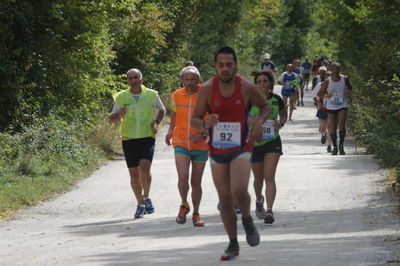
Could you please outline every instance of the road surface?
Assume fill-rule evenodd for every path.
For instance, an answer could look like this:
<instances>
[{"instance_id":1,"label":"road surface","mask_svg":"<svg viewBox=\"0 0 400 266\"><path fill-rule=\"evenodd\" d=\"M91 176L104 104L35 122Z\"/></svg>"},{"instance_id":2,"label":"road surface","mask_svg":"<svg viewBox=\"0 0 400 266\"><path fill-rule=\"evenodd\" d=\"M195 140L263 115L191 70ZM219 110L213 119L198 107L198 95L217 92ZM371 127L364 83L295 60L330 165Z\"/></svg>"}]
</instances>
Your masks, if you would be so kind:
<instances>
[{"instance_id":1,"label":"road surface","mask_svg":"<svg viewBox=\"0 0 400 266\"><path fill-rule=\"evenodd\" d=\"M176 265L308 265L400 265L400 230L398 201L386 188L384 170L380 169L371 157L356 150L350 142L345 142L347 156L333 156L326 153L326 147L321 145L317 127L318 122L311 102L310 93L306 92L305 107L299 107L293 116L294 121L287 123L281 132L284 153L279 164L276 178L278 191L274 209L276 221L272 226L265 225L262 220L256 220L256 225L261 235L261 244L256 247L249 247L246 243L243 228L239 223L240 258L231 262L220 262L219 258L228 241L216 207L218 201L208 163L203 179L203 198L200 211L207 225L203 228L193 228L190 218L185 225L177 225L175 220L180 202L177 187L177 178L172 149L164 144L165 129L159 135L152 169L153 179L151 194L156 210L154 214L146 215L143 219L133 220L135 203L129 184L129 177L123 157L106 164L66 193L38 206L19 212L14 218L0 223L0 265ZM252 197L252 213L254 213L254 193L251 185L249 189Z\"/></svg>"}]
</instances>

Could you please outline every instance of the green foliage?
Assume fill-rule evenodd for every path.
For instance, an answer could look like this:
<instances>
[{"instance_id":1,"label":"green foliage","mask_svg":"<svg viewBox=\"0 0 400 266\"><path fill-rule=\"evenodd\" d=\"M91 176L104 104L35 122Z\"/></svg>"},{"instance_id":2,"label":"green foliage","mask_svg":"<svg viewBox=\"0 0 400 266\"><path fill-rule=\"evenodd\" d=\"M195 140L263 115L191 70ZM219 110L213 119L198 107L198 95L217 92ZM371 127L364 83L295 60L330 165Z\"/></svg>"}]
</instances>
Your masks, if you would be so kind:
<instances>
[{"instance_id":1,"label":"green foliage","mask_svg":"<svg viewBox=\"0 0 400 266\"><path fill-rule=\"evenodd\" d=\"M235 38L235 29L240 19L241 6L244 1L240 0L229 1L227 0L218 1L212 0L206 0L202 1L198 1L196 6L195 15L190 22L192 29L190 38L187 44L188 57L199 67L204 79L210 78L214 72L212 67L214 63L214 53L221 47L227 45L233 46Z\"/></svg>"},{"instance_id":2,"label":"green foliage","mask_svg":"<svg viewBox=\"0 0 400 266\"><path fill-rule=\"evenodd\" d=\"M5 133L0 134L0 146L3 147L0 151L0 217L4 217L10 214L16 209L35 204L49 197L55 193L63 191L70 185L96 168L104 157L112 153L116 148L116 130L110 127L108 123L99 118L93 126L78 120L70 123L51 116L44 118L35 118L31 126L26 126L18 133L13 135Z\"/></svg>"},{"instance_id":3,"label":"green foliage","mask_svg":"<svg viewBox=\"0 0 400 266\"><path fill-rule=\"evenodd\" d=\"M3 57L0 69L0 76L5 82L0 85L0 100L5 108L1 108L0 119L0 129L6 129L10 124L18 129L31 121L32 117L48 115L52 109L70 109L86 112L88 117L103 108L102 96L107 93L107 88L112 80L111 71L108 63L114 58L108 33L107 18L100 4L77 1L20 1L2 7L8 23L2 21L1 30L4 34L0 42L0 50ZM75 115L73 111L61 114L68 120L72 119Z\"/></svg>"},{"instance_id":4,"label":"green foliage","mask_svg":"<svg viewBox=\"0 0 400 266\"><path fill-rule=\"evenodd\" d=\"M362 1L358 0L351 1L320 1L319 5L325 12L325 20L321 20L319 27L324 29L323 36L330 42L336 42L337 55L347 74L351 77L354 87L352 94L352 105L350 109L350 124L352 131L362 144L381 161L383 165L400 169L400 90L399 76L400 60L400 2L396 0L381 1L377 0Z\"/></svg>"}]
</instances>

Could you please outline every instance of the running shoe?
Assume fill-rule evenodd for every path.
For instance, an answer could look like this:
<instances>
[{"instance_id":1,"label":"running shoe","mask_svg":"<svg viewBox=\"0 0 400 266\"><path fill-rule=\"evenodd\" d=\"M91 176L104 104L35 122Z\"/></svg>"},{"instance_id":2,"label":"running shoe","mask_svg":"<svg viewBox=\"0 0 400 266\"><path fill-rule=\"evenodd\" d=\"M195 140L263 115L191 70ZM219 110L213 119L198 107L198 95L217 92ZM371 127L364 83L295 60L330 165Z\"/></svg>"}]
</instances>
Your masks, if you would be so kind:
<instances>
[{"instance_id":1,"label":"running shoe","mask_svg":"<svg viewBox=\"0 0 400 266\"><path fill-rule=\"evenodd\" d=\"M145 207L145 214L150 214L154 212L154 207L150 198L144 198L143 200Z\"/></svg>"},{"instance_id":2,"label":"running shoe","mask_svg":"<svg viewBox=\"0 0 400 266\"><path fill-rule=\"evenodd\" d=\"M339 154L341 155L345 155L346 154L344 150L344 146L343 145L339 145Z\"/></svg>"},{"instance_id":3,"label":"running shoe","mask_svg":"<svg viewBox=\"0 0 400 266\"><path fill-rule=\"evenodd\" d=\"M274 222L274 218L272 210L268 210L265 215L264 219L264 223L267 224L273 224Z\"/></svg>"},{"instance_id":4,"label":"running shoe","mask_svg":"<svg viewBox=\"0 0 400 266\"><path fill-rule=\"evenodd\" d=\"M302 99L301 102L301 106L304 106L304 103Z\"/></svg>"},{"instance_id":5,"label":"running shoe","mask_svg":"<svg viewBox=\"0 0 400 266\"><path fill-rule=\"evenodd\" d=\"M327 139L327 135L325 134L326 135L322 135L321 138L321 143L324 144L325 144Z\"/></svg>"},{"instance_id":6,"label":"running shoe","mask_svg":"<svg viewBox=\"0 0 400 266\"><path fill-rule=\"evenodd\" d=\"M264 197L262 196L261 200L259 201L256 200L256 206L255 213L257 218L259 219L263 219L265 215L265 208L263 206L264 201Z\"/></svg>"},{"instance_id":7,"label":"running shoe","mask_svg":"<svg viewBox=\"0 0 400 266\"><path fill-rule=\"evenodd\" d=\"M237 244L229 243L228 247L225 250L223 256L222 254L220 260L223 261L227 261L235 259L239 254L239 245Z\"/></svg>"},{"instance_id":8,"label":"running shoe","mask_svg":"<svg viewBox=\"0 0 400 266\"><path fill-rule=\"evenodd\" d=\"M258 232L254 224L251 216L247 217L247 218L242 216L242 223L244 227L246 234L246 239L249 245L252 246L256 246L258 245L260 241L260 237Z\"/></svg>"},{"instance_id":9,"label":"running shoe","mask_svg":"<svg viewBox=\"0 0 400 266\"><path fill-rule=\"evenodd\" d=\"M332 154L333 155L337 155L338 153L338 148L337 147L333 147Z\"/></svg>"},{"instance_id":10,"label":"running shoe","mask_svg":"<svg viewBox=\"0 0 400 266\"><path fill-rule=\"evenodd\" d=\"M327 147L327 151L328 153L332 153L332 148L329 144Z\"/></svg>"},{"instance_id":11,"label":"running shoe","mask_svg":"<svg viewBox=\"0 0 400 266\"><path fill-rule=\"evenodd\" d=\"M145 206L143 205L137 205L137 208L135 213L134 216L135 220L137 218L142 218L144 216L145 212Z\"/></svg>"},{"instance_id":12,"label":"running shoe","mask_svg":"<svg viewBox=\"0 0 400 266\"><path fill-rule=\"evenodd\" d=\"M190 207L188 206L181 205L179 211L177 218L176 216L176 221L178 224L182 224L186 223L186 216L190 211Z\"/></svg>"},{"instance_id":13,"label":"running shoe","mask_svg":"<svg viewBox=\"0 0 400 266\"><path fill-rule=\"evenodd\" d=\"M203 227L205 225L199 214L200 213L197 213L193 214L192 220L193 222L193 226L198 227Z\"/></svg>"}]
</instances>

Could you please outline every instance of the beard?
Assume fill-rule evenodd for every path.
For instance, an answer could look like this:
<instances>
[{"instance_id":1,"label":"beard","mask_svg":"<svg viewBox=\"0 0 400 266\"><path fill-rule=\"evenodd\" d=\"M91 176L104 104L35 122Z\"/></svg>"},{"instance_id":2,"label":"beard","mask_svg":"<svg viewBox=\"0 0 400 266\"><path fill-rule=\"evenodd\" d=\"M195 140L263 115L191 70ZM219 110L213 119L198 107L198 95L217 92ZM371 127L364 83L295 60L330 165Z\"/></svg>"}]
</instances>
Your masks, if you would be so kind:
<instances>
[{"instance_id":1,"label":"beard","mask_svg":"<svg viewBox=\"0 0 400 266\"><path fill-rule=\"evenodd\" d=\"M228 72L228 75L222 75L218 74L217 76L219 80L223 83L228 83L232 81L235 75L235 73L229 74ZM220 74L224 74L226 73L222 73Z\"/></svg>"}]
</instances>

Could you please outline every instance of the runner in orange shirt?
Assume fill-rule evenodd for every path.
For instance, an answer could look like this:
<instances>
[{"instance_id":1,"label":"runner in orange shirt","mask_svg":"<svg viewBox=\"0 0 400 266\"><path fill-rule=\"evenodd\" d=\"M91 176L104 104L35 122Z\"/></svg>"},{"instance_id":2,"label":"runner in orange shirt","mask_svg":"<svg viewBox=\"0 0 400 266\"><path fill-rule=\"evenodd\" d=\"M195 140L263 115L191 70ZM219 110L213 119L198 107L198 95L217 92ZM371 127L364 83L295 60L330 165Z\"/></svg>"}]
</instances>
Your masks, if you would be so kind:
<instances>
[{"instance_id":1,"label":"runner in orange shirt","mask_svg":"<svg viewBox=\"0 0 400 266\"><path fill-rule=\"evenodd\" d=\"M171 145L171 140L174 147L176 167L178 174L178 187L182 202L176 220L177 223L182 224L186 223L186 216L190 211L189 203L187 201L187 197L189 189L189 171L190 165L192 162L192 171L190 181L192 189L193 216L192 218L194 226L205 226L199 214L199 207L202 195L201 181L205 165L208 158L208 147L206 143L207 133L191 129L190 122L197 100L201 79L200 73L196 67L192 66L186 66L180 73L182 87L172 94L171 107L171 117L169 130L165 138L166 145Z\"/></svg>"}]
</instances>

